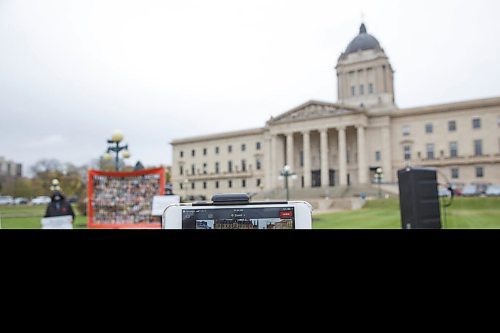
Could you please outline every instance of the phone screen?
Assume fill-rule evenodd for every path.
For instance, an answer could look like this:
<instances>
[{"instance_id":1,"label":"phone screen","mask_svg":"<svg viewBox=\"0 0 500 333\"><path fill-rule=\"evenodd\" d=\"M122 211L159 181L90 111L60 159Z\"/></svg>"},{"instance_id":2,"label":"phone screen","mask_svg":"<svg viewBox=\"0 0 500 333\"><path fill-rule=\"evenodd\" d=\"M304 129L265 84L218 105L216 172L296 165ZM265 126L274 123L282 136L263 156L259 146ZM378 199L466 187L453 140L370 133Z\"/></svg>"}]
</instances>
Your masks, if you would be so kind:
<instances>
[{"instance_id":1,"label":"phone screen","mask_svg":"<svg viewBox=\"0 0 500 333\"><path fill-rule=\"evenodd\" d=\"M265 208L237 208L187 209L182 211L182 228L187 229L208 230L237 229L272 230L295 229L295 212L293 207L269 207Z\"/></svg>"}]
</instances>

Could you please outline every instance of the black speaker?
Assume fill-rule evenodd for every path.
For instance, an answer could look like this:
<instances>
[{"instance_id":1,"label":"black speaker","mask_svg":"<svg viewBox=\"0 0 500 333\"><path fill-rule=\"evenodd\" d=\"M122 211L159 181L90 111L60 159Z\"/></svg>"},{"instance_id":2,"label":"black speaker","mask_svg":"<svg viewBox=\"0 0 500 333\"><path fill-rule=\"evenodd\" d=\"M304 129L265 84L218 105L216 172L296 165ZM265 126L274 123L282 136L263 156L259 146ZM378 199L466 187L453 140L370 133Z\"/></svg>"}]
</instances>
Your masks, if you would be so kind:
<instances>
[{"instance_id":1,"label":"black speaker","mask_svg":"<svg viewBox=\"0 0 500 333\"><path fill-rule=\"evenodd\" d=\"M402 229L442 229L440 211L440 205L438 193L437 171L428 169L416 169L408 168L398 171L400 198L400 205L402 225Z\"/></svg>"}]
</instances>

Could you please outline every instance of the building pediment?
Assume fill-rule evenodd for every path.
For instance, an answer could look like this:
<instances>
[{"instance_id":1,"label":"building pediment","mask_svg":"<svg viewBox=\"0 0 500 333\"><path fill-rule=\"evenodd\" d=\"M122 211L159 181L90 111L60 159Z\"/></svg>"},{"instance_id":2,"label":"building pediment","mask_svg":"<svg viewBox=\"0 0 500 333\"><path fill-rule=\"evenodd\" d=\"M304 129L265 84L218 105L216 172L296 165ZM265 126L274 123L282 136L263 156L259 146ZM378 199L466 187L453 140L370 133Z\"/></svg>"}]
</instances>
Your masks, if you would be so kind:
<instances>
[{"instance_id":1,"label":"building pediment","mask_svg":"<svg viewBox=\"0 0 500 333\"><path fill-rule=\"evenodd\" d=\"M350 106L338 104L315 101L310 101L281 115L270 119L267 124L272 125L316 119L341 116L366 112L366 110L362 108L358 108Z\"/></svg>"}]
</instances>

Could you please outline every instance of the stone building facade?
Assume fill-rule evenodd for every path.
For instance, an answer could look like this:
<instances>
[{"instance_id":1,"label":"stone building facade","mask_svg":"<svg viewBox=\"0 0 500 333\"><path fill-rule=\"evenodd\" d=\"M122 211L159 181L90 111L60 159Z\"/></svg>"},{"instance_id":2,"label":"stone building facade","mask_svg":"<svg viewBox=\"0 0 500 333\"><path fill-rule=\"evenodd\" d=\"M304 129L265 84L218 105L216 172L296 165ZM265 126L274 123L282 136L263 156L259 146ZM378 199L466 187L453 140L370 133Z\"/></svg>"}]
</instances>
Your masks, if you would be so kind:
<instances>
[{"instance_id":1,"label":"stone building facade","mask_svg":"<svg viewBox=\"0 0 500 333\"><path fill-rule=\"evenodd\" d=\"M338 103L310 101L268 121L262 128L175 140L172 144L173 148L172 182L175 192L186 195L204 195L208 197L215 193L257 192L274 190L283 186L279 176L283 167L288 164L298 176L292 187L305 188L362 185L372 183L376 169L383 168L385 183L397 183L397 170L409 165L438 168L443 180L462 186L468 184L500 184L500 97L447 104L405 109L398 108L395 103L394 72L388 57L376 38L369 34L363 23L358 35L340 56L336 67L338 82Z\"/></svg>"}]
</instances>

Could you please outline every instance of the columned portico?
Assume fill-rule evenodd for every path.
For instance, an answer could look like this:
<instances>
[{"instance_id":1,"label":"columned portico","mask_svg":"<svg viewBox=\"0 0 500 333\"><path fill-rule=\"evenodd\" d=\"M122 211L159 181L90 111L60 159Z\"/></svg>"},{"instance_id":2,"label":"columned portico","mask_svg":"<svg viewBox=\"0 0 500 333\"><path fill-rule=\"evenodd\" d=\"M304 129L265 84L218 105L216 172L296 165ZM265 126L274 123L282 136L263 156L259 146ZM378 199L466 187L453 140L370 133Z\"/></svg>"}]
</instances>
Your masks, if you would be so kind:
<instances>
[{"instance_id":1,"label":"columned portico","mask_svg":"<svg viewBox=\"0 0 500 333\"><path fill-rule=\"evenodd\" d=\"M272 190L281 186L278 180L279 172L285 165L289 165L302 181L295 182L289 186L309 188L368 184L368 155L366 139L367 124L367 115L364 109L340 105L317 102L310 102L268 122L268 128L272 153L273 169L272 180L268 183L273 183Z\"/></svg>"}]
</instances>

